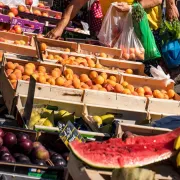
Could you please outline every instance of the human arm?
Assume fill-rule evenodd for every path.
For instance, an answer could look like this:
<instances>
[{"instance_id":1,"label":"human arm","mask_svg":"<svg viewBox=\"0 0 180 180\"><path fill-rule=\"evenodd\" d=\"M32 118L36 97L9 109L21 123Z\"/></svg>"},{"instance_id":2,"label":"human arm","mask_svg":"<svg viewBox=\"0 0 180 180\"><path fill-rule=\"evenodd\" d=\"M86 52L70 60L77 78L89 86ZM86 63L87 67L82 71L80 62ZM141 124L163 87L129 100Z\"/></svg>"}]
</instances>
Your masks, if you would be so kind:
<instances>
[{"instance_id":1,"label":"human arm","mask_svg":"<svg viewBox=\"0 0 180 180\"><path fill-rule=\"evenodd\" d=\"M86 2L88 2L88 0L72 0L72 1L68 6L64 12L62 17L61 19L56 26L56 28L55 28L49 32L48 33L46 36L46 37L54 39L56 39L61 36L66 26L68 25L69 21L73 19L81 8L83 7Z\"/></svg>"},{"instance_id":2,"label":"human arm","mask_svg":"<svg viewBox=\"0 0 180 180\"><path fill-rule=\"evenodd\" d=\"M175 19L178 19L179 15L179 13L175 3L175 0L166 0L166 16L167 20L171 21Z\"/></svg>"}]
</instances>

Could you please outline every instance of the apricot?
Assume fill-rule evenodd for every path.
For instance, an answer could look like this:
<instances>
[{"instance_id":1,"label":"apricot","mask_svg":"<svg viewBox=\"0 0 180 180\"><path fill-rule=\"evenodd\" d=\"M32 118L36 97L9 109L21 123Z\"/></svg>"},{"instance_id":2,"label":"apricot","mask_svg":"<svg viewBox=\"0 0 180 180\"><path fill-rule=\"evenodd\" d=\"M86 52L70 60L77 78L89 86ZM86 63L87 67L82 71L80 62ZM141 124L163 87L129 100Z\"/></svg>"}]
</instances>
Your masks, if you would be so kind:
<instances>
[{"instance_id":1,"label":"apricot","mask_svg":"<svg viewBox=\"0 0 180 180\"><path fill-rule=\"evenodd\" d=\"M110 76L109 79L115 82L117 82L117 78L114 76Z\"/></svg>"},{"instance_id":2,"label":"apricot","mask_svg":"<svg viewBox=\"0 0 180 180\"><path fill-rule=\"evenodd\" d=\"M73 75L72 74L68 74L64 77L68 80L73 80Z\"/></svg>"},{"instance_id":3,"label":"apricot","mask_svg":"<svg viewBox=\"0 0 180 180\"><path fill-rule=\"evenodd\" d=\"M57 84L55 82L55 78L50 78L46 81L50 84L53 85Z\"/></svg>"},{"instance_id":4,"label":"apricot","mask_svg":"<svg viewBox=\"0 0 180 180\"><path fill-rule=\"evenodd\" d=\"M47 49L47 45L45 43L41 43L40 47L41 51L45 51Z\"/></svg>"},{"instance_id":5,"label":"apricot","mask_svg":"<svg viewBox=\"0 0 180 180\"><path fill-rule=\"evenodd\" d=\"M76 58L74 56L70 56L69 59L70 60L74 61Z\"/></svg>"},{"instance_id":6,"label":"apricot","mask_svg":"<svg viewBox=\"0 0 180 180\"><path fill-rule=\"evenodd\" d=\"M80 76L80 80L81 82L85 82L85 83L90 80L87 74L81 74Z\"/></svg>"},{"instance_id":7,"label":"apricot","mask_svg":"<svg viewBox=\"0 0 180 180\"><path fill-rule=\"evenodd\" d=\"M28 75L29 76L33 74L33 72L34 72L32 67L28 66L26 67L25 67L24 71L24 75Z\"/></svg>"},{"instance_id":8,"label":"apricot","mask_svg":"<svg viewBox=\"0 0 180 180\"><path fill-rule=\"evenodd\" d=\"M118 93L123 93L124 89L124 87L120 84L116 84L114 88L115 92Z\"/></svg>"},{"instance_id":9,"label":"apricot","mask_svg":"<svg viewBox=\"0 0 180 180\"><path fill-rule=\"evenodd\" d=\"M7 69L6 72L7 76L9 76L12 72L13 74L13 70L11 69Z\"/></svg>"},{"instance_id":10,"label":"apricot","mask_svg":"<svg viewBox=\"0 0 180 180\"><path fill-rule=\"evenodd\" d=\"M93 80L98 77L98 73L95 71L91 71L89 75L90 79Z\"/></svg>"},{"instance_id":11,"label":"apricot","mask_svg":"<svg viewBox=\"0 0 180 180\"><path fill-rule=\"evenodd\" d=\"M130 95L131 95L131 91L128 89L124 89L123 94Z\"/></svg>"},{"instance_id":12,"label":"apricot","mask_svg":"<svg viewBox=\"0 0 180 180\"><path fill-rule=\"evenodd\" d=\"M83 89L90 89L88 85L82 82L81 87Z\"/></svg>"},{"instance_id":13,"label":"apricot","mask_svg":"<svg viewBox=\"0 0 180 180\"><path fill-rule=\"evenodd\" d=\"M60 72L56 70L52 70L51 74L53 78L54 77L55 78L60 77L61 73Z\"/></svg>"},{"instance_id":14,"label":"apricot","mask_svg":"<svg viewBox=\"0 0 180 180\"><path fill-rule=\"evenodd\" d=\"M79 79L77 78L75 79L73 79L73 85L76 89L80 89L81 87L81 83Z\"/></svg>"},{"instance_id":15,"label":"apricot","mask_svg":"<svg viewBox=\"0 0 180 180\"><path fill-rule=\"evenodd\" d=\"M164 99L169 99L169 96L166 94L164 94Z\"/></svg>"},{"instance_id":16,"label":"apricot","mask_svg":"<svg viewBox=\"0 0 180 180\"><path fill-rule=\"evenodd\" d=\"M155 97L159 96L157 95L162 93L158 90L154 90L153 92L153 96Z\"/></svg>"},{"instance_id":17,"label":"apricot","mask_svg":"<svg viewBox=\"0 0 180 180\"><path fill-rule=\"evenodd\" d=\"M145 93L143 94L151 96L153 95L153 93L150 87L146 86L144 86L144 89Z\"/></svg>"},{"instance_id":18,"label":"apricot","mask_svg":"<svg viewBox=\"0 0 180 180\"><path fill-rule=\"evenodd\" d=\"M38 82L41 83L45 84L46 82L46 77L44 76L39 76L37 79Z\"/></svg>"},{"instance_id":19,"label":"apricot","mask_svg":"<svg viewBox=\"0 0 180 180\"><path fill-rule=\"evenodd\" d=\"M13 73L8 76L9 80L17 80L17 78L16 74Z\"/></svg>"},{"instance_id":20,"label":"apricot","mask_svg":"<svg viewBox=\"0 0 180 180\"><path fill-rule=\"evenodd\" d=\"M138 96L138 93L134 91L133 93L132 91L132 95L137 96Z\"/></svg>"},{"instance_id":21,"label":"apricot","mask_svg":"<svg viewBox=\"0 0 180 180\"><path fill-rule=\"evenodd\" d=\"M99 88L95 85L94 85L90 88L93 90L99 90Z\"/></svg>"},{"instance_id":22,"label":"apricot","mask_svg":"<svg viewBox=\"0 0 180 180\"><path fill-rule=\"evenodd\" d=\"M104 67L99 63L98 62L95 66L95 68L99 68L100 69Z\"/></svg>"},{"instance_id":23,"label":"apricot","mask_svg":"<svg viewBox=\"0 0 180 180\"><path fill-rule=\"evenodd\" d=\"M87 67L88 65L88 63L86 62L82 62L78 65Z\"/></svg>"},{"instance_id":24,"label":"apricot","mask_svg":"<svg viewBox=\"0 0 180 180\"><path fill-rule=\"evenodd\" d=\"M167 94L167 91L166 90L162 90L160 91L164 94Z\"/></svg>"},{"instance_id":25,"label":"apricot","mask_svg":"<svg viewBox=\"0 0 180 180\"><path fill-rule=\"evenodd\" d=\"M172 89L171 89L167 91L167 94L171 100L172 97L173 99L175 95L175 91Z\"/></svg>"},{"instance_id":26,"label":"apricot","mask_svg":"<svg viewBox=\"0 0 180 180\"><path fill-rule=\"evenodd\" d=\"M142 87L138 87L140 88L137 88L136 92L139 94L140 92L140 94L144 94L145 92L144 88Z\"/></svg>"},{"instance_id":27,"label":"apricot","mask_svg":"<svg viewBox=\"0 0 180 180\"><path fill-rule=\"evenodd\" d=\"M59 77L55 80L55 84L59 86L63 86L65 82L65 78L61 77Z\"/></svg>"},{"instance_id":28,"label":"apricot","mask_svg":"<svg viewBox=\"0 0 180 180\"><path fill-rule=\"evenodd\" d=\"M21 80L22 79L22 75L21 71L16 69L16 71L14 71L15 76L16 74L17 80Z\"/></svg>"},{"instance_id":29,"label":"apricot","mask_svg":"<svg viewBox=\"0 0 180 180\"><path fill-rule=\"evenodd\" d=\"M96 67L95 66L95 62L91 59L87 59L88 66L92 68Z\"/></svg>"},{"instance_id":30,"label":"apricot","mask_svg":"<svg viewBox=\"0 0 180 180\"><path fill-rule=\"evenodd\" d=\"M72 85L72 80L67 80L66 82L65 80L64 87L70 87L68 86Z\"/></svg>"},{"instance_id":31,"label":"apricot","mask_svg":"<svg viewBox=\"0 0 180 180\"><path fill-rule=\"evenodd\" d=\"M22 80L29 81L30 80L30 76L26 75L23 75L22 78Z\"/></svg>"},{"instance_id":32,"label":"apricot","mask_svg":"<svg viewBox=\"0 0 180 180\"><path fill-rule=\"evenodd\" d=\"M57 71L61 73L62 73L61 69L59 68L54 68L53 70Z\"/></svg>"},{"instance_id":33,"label":"apricot","mask_svg":"<svg viewBox=\"0 0 180 180\"><path fill-rule=\"evenodd\" d=\"M69 74L73 74L72 75L74 74L72 69L68 69L70 68L66 69L65 68L64 74L65 76Z\"/></svg>"},{"instance_id":34,"label":"apricot","mask_svg":"<svg viewBox=\"0 0 180 180\"><path fill-rule=\"evenodd\" d=\"M107 73L104 72L100 74L104 79L105 80L107 80L108 76Z\"/></svg>"},{"instance_id":35,"label":"apricot","mask_svg":"<svg viewBox=\"0 0 180 180\"><path fill-rule=\"evenodd\" d=\"M68 59L68 55L66 54L62 54L61 56L64 60Z\"/></svg>"},{"instance_id":36,"label":"apricot","mask_svg":"<svg viewBox=\"0 0 180 180\"><path fill-rule=\"evenodd\" d=\"M89 79L86 83L90 88L93 84L92 80Z\"/></svg>"},{"instance_id":37,"label":"apricot","mask_svg":"<svg viewBox=\"0 0 180 180\"><path fill-rule=\"evenodd\" d=\"M33 71L35 71L36 67L33 63L29 63L25 65L25 69L27 67L32 67Z\"/></svg>"},{"instance_id":38,"label":"apricot","mask_svg":"<svg viewBox=\"0 0 180 180\"><path fill-rule=\"evenodd\" d=\"M32 75L35 80L37 80L39 76L37 73L33 73Z\"/></svg>"},{"instance_id":39,"label":"apricot","mask_svg":"<svg viewBox=\"0 0 180 180\"><path fill-rule=\"evenodd\" d=\"M156 98L163 99L164 99L164 94L160 92L156 94Z\"/></svg>"},{"instance_id":40,"label":"apricot","mask_svg":"<svg viewBox=\"0 0 180 180\"><path fill-rule=\"evenodd\" d=\"M106 54L102 52L101 54L100 52L100 57L105 58L107 58L107 55Z\"/></svg>"},{"instance_id":41,"label":"apricot","mask_svg":"<svg viewBox=\"0 0 180 180\"><path fill-rule=\"evenodd\" d=\"M108 78L105 82L106 83L108 83L111 84L114 88L116 84L116 82L109 79Z\"/></svg>"},{"instance_id":42,"label":"apricot","mask_svg":"<svg viewBox=\"0 0 180 180\"><path fill-rule=\"evenodd\" d=\"M5 66L7 68L5 69L10 69L14 70L16 66L11 62L7 62Z\"/></svg>"},{"instance_id":43,"label":"apricot","mask_svg":"<svg viewBox=\"0 0 180 180\"><path fill-rule=\"evenodd\" d=\"M102 85L104 82L105 81L103 77L99 75L100 76L97 76L94 80L95 83L98 84Z\"/></svg>"},{"instance_id":44,"label":"apricot","mask_svg":"<svg viewBox=\"0 0 180 180\"><path fill-rule=\"evenodd\" d=\"M20 44L22 45L26 45L26 42L24 40L20 40Z\"/></svg>"},{"instance_id":45,"label":"apricot","mask_svg":"<svg viewBox=\"0 0 180 180\"><path fill-rule=\"evenodd\" d=\"M19 65L15 68L18 69L23 73L24 73L24 67L21 65Z\"/></svg>"},{"instance_id":46,"label":"apricot","mask_svg":"<svg viewBox=\"0 0 180 180\"><path fill-rule=\"evenodd\" d=\"M66 52L70 52L70 50L71 49L67 48L63 50Z\"/></svg>"},{"instance_id":47,"label":"apricot","mask_svg":"<svg viewBox=\"0 0 180 180\"><path fill-rule=\"evenodd\" d=\"M128 86L128 82L125 81L120 84L124 87L127 87Z\"/></svg>"},{"instance_id":48,"label":"apricot","mask_svg":"<svg viewBox=\"0 0 180 180\"><path fill-rule=\"evenodd\" d=\"M18 40L16 40L15 39L14 44L19 45L22 43Z\"/></svg>"},{"instance_id":49,"label":"apricot","mask_svg":"<svg viewBox=\"0 0 180 180\"><path fill-rule=\"evenodd\" d=\"M99 91L102 91L107 92L107 89L105 88L100 88Z\"/></svg>"},{"instance_id":50,"label":"apricot","mask_svg":"<svg viewBox=\"0 0 180 180\"><path fill-rule=\"evenodd\" d=\"M103 88L102 87L102 85L98 84L96 84L96 87L99 89Z\"/></svg>"},{"instance_id":51,"label":"apricot","mask_svg":"<svg viewBox=\"0 0 180 180\"><path fill-rule=\"evenodd\" d=\"M17 85L17 81L13 82L11 84L14 90L15 88L16 90Z\"/></svg>"},{"instance_id":52,"label":"apricot","mask_svg":"<svg viewBox=\"0 0 180 180\"><path fill-rule=\"evenodd\" d=\"M131 69L126 69L125 73L129 74L133 74L133 70Z\"/></svg>"},{"instance_id":53,"label":"apricot","mask_svg":"<svg viewBox=\"0 0 180 180\"><path fill-rule=\"evenodd\" d=\"M46 73L46 68L43 66L38 66L38 72Z\"/></svg>"},{"instance_id":54,"label":"apricot","mask_svg":"<svg viewBox=\"0 0 180 180\"><path fill-rule=\"evenodd\" d=\"M61 57L59 55L55 55L54 58L56 60L60 60Z\"/></svg>"},{"instance_id":55,"label":"apricot","mask_svg":"<svg viewBox=\"0 0 180 180\"><path fill-rule=\"evenodd\" d=\"M139 94L138 92L138 96L144 97L145 96L144 93L140 92Z\"/></svg>"},{"instance_id":56,"label":"apricot","mask_svg":"<svg viewBox=\"0 0 180 180\"><path fill-rule=\"evenodd\" d=\"M48 54L47 59L52 60L54 59L54 56L52 54Z\"/></svg>"}]
</instances>

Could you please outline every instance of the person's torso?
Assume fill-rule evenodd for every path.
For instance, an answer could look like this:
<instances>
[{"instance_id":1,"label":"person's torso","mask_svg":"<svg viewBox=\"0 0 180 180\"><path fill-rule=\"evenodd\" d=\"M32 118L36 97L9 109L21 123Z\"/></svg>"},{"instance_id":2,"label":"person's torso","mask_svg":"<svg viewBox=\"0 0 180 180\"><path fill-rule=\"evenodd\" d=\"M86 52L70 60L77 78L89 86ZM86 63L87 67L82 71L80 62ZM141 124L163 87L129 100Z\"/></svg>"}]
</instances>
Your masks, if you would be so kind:
<instances>
[{"instance_id":1,"label":"person's torso","mask_svg":"<svg viewBox=\"0 0 180 180\"><path fill-rule=\"evenodd\" d=\"M160 26L160 25L162 18L162 13L161 6L156 6L156 7L146 10L150 26L153 30L157 30ZM135 1L133 0L100 0L100 2L102 9L102 10L104 17L106 13L111 4L111 3L116 2L126 2L130 5Z\"/></svg>"}]
</instances>

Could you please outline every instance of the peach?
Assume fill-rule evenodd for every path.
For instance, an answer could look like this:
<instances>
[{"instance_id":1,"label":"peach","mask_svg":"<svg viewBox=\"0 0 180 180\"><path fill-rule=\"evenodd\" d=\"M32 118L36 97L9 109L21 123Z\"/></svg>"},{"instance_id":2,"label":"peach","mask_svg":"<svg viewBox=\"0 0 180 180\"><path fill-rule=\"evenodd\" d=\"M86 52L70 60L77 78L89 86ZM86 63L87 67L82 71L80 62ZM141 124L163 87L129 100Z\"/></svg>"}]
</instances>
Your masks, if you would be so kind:
<instances>
[{"instance_id":1,"label":"peach","mask_svg":"<svg viewBox=\"0 0 180 180\"><path fill-rule=\"evenodd\" d=\"M131 91L128 89L124 89L123 94L130 95L131 95Z\"/></svg>"},{"instance_id":2,"label":"peach","mask_svg":"<svg viewBox=\"0 0 180 180\"><path fill-rule=\"evenodd\" d=\"M40 47L41 51L45 51L47 49L47 45L45 43L41 43Z\"/></svg>"},{"instance_id":3,"label":"peach","mask_svg":"<svg viewBox=\"0 0 180 180\"><path fill-rule=\"evenodd\" d=\"M54 59L54 56L52 54L48 54L47 59L52 60Z\"/></svg>"},{"instance_id":4,"label":"peach","mask_svg":"<svg viewBox=\"0 0 180 180\"><path fill-rule=\"evenodd\" d=\"M107 55L106 54L102 52L101 54L100 52L100 57L105 58L107 58Z\"/></svg>"},{"instance_id":5,"label":"peach","mask_svg":"<svg viewBox=\"0 0 180 180\"><path fill-rule=\"evenodd\" d=\"M143 94L152 96L153 94L153 93L150 87L146 86L144 86L144 89L145 93Z\"/></svg>"},{"instance_id":6,"label":"peach","mask_svg":"<svg viewBox=\"0 0 180 180\"><path fill-rule=\"evenodd\" d=\"M86 62L82 62L81 61L80 66L84 66L87 67L88 65L88 63Z\"/></svg>"},{"instance_id":7,"label":"peach","mask_svg":"<svg viewBox=\"0 0 180 180\"><path fill-rule=\"evenodd\" d=\"M52 70L51 74L53 78L54 77L55 78L60 77L61 73L60 72L56 70Z\"/></svg>"},{"instance_id":8,"label":"peach","mask_svg":"<svg viewBox=\"0 0 180 180\"><path fill-rule=\"evenodd\" d=\"M100 69L104 67L99 63L98 62L95 66L95 68L99 68Z\"/></svg>"},{"instance_id":9,"label":"peach","mask_svg":"<svg viewBox=\"0 0 180 180\"><path fill-rule=\"evenodd\" d=\"M107 80L108 76L107 73L104 72L100 74L104 79L105 80Z\"/></svg>"},{"instance_id":10,"label":"peach","mask_svg":"<svg viewBox=\"0 0 180 180\"><path fill-rule=\"evenodd\" d=\"M92 68L96 67L95 66L95 64L93 60L89 58L90 59L87 59L88 66Z\"/></svg>"},{"instance_id":11,"label":"peach","mask_svg":"<svg viewBox=\"0 0 180 180\"><path fill-rule=\"evenodd\" d=\"M73 78L75 79L78 78L79 80L79 76L77 74L73 74Z\"/></svg>"},{"instance_id":12,"label":"peach","mask_svg":"<svg viewBox=\"0 0 180 180\"><path fill-rule=\"evenodd\" d=\"M93 84L92 80L89 79L86 83L90 88Z\"/></svg>"},{"instance_id":13,"label":"peach","mask_svg":"<svg viewBox=\"0 0 180 180\"><path fill-rule=\"evenodd\" d=\"M19 65L15 68L18 69L23 73L24 73L24 67L21 65Z\"/></svg>"},{"instance_id":14,"label":"peach","mask_svg":"<svg viewBox=\"0 0 180 180\"><path fill-rule=\"evenodd\" d=\"M75 79L73 79L73 85L76 89L80 89L81 87L81 83L79 79L77 78Z\"/></svg>"},{"instance_id":15,"label":"peach","mask_svg":"<svg viewBox=\"0 0 180 180\"><path fill-rule=\"evenodd\" d=\"M21 71L16 69L14 72L15 76L16 74L17 80L21 80L22 79L22 75Z\"/></svg>"},{"instance_id":16,"label":"peach","mask_svg":"<svg viewBox=\"0 0 180 180\"><path fill-rule=\"evenodd\" d=\"M38 66L38 72L46 73L46 68L43 66Z\"/></svg>"},{"instance_id":17,"label":"peach","mask_svg":"<svg viewBox=\"0 0 180 180\"><path fill-rule=\"evenodd\" d=\"M140 92L140 94L144 94L145 92L144 88L142 87L140 87L136 89L136 91L139 95Z\"/></svg>"},{"instance_id":18,"label":"peach","mask_svg":"<svg viewBox=\"0 0 180 180\"><path fill-rule=\"evenodd\" d=\"M41 11L37 10L34 10L33 13L34 14L38 16L41 16L42 15Z\"/></svg>"},{"instance_id":19,"label":"peach","mask_svg":"<svg viewBox=\"0 0 180 180\"><path fill-rule=\"evenodd\" d=\"M32 67L28 66L26 67L25 67L24 71L24 75L28 75L29 76L33 74L33 72L34 72Z\"/></svg>"},{"instance_id":20,"label":"peach","mask_svg":"<svg viewBox=\"0 0 180 180\"><path fill-rule=\"evenodd\" d=\"M100 76L97 76L94 80L95 83L98 84L102 85L104 82L105 81L103 77L99 75Z\"/></svg>"},{"instance_id":21,"label":"peach","mask_svg":"<svg viewBox=\"0 0 180 180\"><path fill-rule=\"evenodd\" d=\"M7 68L5 69L10 69L14 70L16 66L11 62L7 62L5 66Z\"/></svg>"},{"instance_id":22,"label":"peach","mask_svg":"<svg viewBox=\"0 0 180 180\"><path fill-rule=\"evenodd\" d=\"M124 87L127 87L128 86L128 82L125 81L120 84Z\"/></svg>"},{"instance_id":23,"label":"peach","mask_svg":"<svg viewBox=\"0 0 180 180\"><path fill-rule=\"evenodd\" d=\"M133 70L131 69L126 69L125 73L129 74L133 74Z\"/></svg>"},{"instance_id":24,"label":"peach","mask_svg":"<svg viewBox=\"0 0 180 180\"><path fill-rule=\"evenodd\" d=\"M38 82L41 83L45 84L46 82L46 77L44 76L39 76L37 79Z\"/></svg>"},{"instance_id":25,"label":"peach","mask_svg":"<svg viewBox=\"0 0 180 180\"><path fill-rule=\"evenodd\" d=\"M172 89L171 89L167 91L167 93L170 99L173 98L174 98L175 94L175 91Z\"/></svg>"},{"instance_id":26,"label":"peach","mask_svg":"<svg viewBox=\"0 0 180 180\"><path fill-rule=\"evenodd\" d=\"M76 58L74 56L70 56L69 59L70 60L74 61Z\"/></svg>"},{"instance_id":27,"label":"peach","mask_svg":"<svg viewBox=\"0 0 180 180\"><path fill-rule=\"evenodd\" d=\"M17 78L16 74L13 73L8 76L9 80L17 80Z\"/></svg>"},{"instance_id":28,"label":"peach","mask_svg":"<svg viewBox=\"0 0 180 180\"><path fill-rule=\"evenodd\" d=\"M19 4L18 9L20 12L25 12L26 8L25 6L21 5L20 6Z\"/></svg>"},{"instance_id":29,"label":"peach","mask_svg":"<svg viewBox=\"0 0 180 180\"><path fill-rule=\"evenodd\" d=\"M23 75L22 78L22 80L29 81L30 80L30 76L26 75Z\"/></svg>"},{"instance_id":30,"label":"peach","mask_svg":"<svg viewBox=\"0 0 180 180\"><path fill-rule=\"evenodd\" d=\"M6 72L7 76L9 76L12 72L13 74L13 70L11 69L7 69Z\"/></svg>"},{"instance_id":31,"label":"peach","mask_svg":"<svg viewBox=\"0 0 180 180\"><path fill-rule=\"evenodd\" d=\"M65 78L61 77L59 77L55 80L55 84L59 86L63 86L65 82Z\"/></svg>"},{"instance_id":32,"label":"peach","mask_svg":"<svg viewBox=\"0 0 180 180\"><path fill-rule=\"evenodd\" d=\"M53 85L57 84L55 82L55 78L50 78L46 81L50 84Z\"/></svg>"},{"instance_id":33,"label":"peach","mask_svg":"<svg viewBox=\"0 0 180 180\"><path fill-rule=\"evenodd\" d=\"M73 74L72 75L74 74L72 69L65 69L64 74L65 76L69 74Z\"/></svg>"},{"instance_id":34,"label":"peach","mask_svg":"<svg viewBox=\"0 0 180 180\"><path fill-rule=\"evenodd\" d=\"M61 56L64 60L68 59L68 55L66 54L62 54Z\"/></svg>"},{"instance_id":35,"label":"peach","mask_svg":"<svg viewBox=\"0 0 180 180\"><path fill-rule=\"evenodd\" d=\"M67 80L66 82L65 80L64 87L70 87L68 86L72 85L72 80Z\"/></svg>"},{"instance_id":36,"label":"peach","mask_svg":"<svg viewBox=\"0 0 180 180\"><path fill-rule=\"evenodd\" d=\"M99 88L95 85L94 85L90 88L93 90L99 90Z\"/></svg>"},{"instance_id":37,"label":"peach","mask_svg":"<svg viewBox=\"0 0 180 180\"><path fill-rule=\"evenodd\" d=\"M87 74L81 74L80 76L80 80L81 82L85 82L85 83L90 80Z\"/></svg>"},{"instance_id":38,"label":"peach","mask_svg":"<svg viewBox=\"0 0 180 180\"><path fill-rule=\"evenodd\" d=\"M123 93L124 89L124 87L120 84L116 84L114 88L116 93Z\"/></svg>"},{"instance_id":39,"label":"peach","mask_svg":"<svg viewBox=\"0 0 180 180\"><path fill-rule=\"evenodd\" d=\"M95 71L91 71L89 75L90 79L92 80L98 77L98 73Z\"/></svg>"}]
</instances>

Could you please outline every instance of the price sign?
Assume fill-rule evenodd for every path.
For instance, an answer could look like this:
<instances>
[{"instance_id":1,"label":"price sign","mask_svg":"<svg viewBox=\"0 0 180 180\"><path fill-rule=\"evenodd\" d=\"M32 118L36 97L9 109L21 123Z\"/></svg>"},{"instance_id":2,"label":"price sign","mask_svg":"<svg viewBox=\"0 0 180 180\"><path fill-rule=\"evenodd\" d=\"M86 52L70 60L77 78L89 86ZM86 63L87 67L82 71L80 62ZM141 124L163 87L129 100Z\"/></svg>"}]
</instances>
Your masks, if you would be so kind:
<instances>
[{"instance_id":1,"label":"price sign","mask_svg":"<svg viewBox=\"0 0 180 180\"><path fill-rule=\"evenodd\" d=\"M69 142L75 141L73 140L78 140L82 142L86 142L85 141L79 133L78 131L73 124L72 124L69 120L67 124L64 124L60 122L58 122L58 127L60 131L59 135L61 139L65 144L68 148Z\"/></svg>"}]
</instances>

